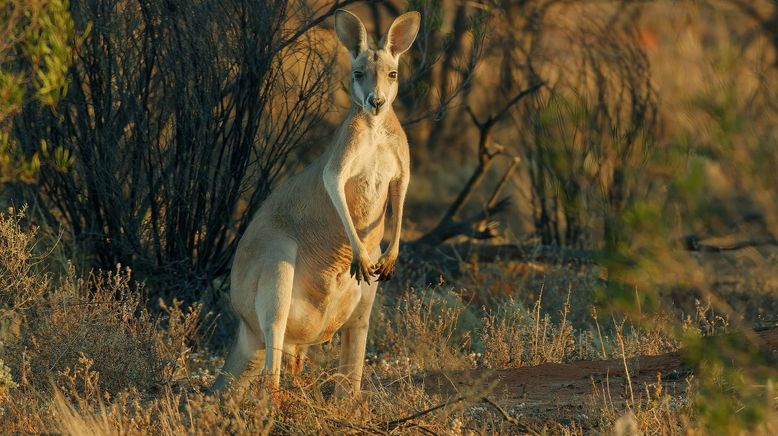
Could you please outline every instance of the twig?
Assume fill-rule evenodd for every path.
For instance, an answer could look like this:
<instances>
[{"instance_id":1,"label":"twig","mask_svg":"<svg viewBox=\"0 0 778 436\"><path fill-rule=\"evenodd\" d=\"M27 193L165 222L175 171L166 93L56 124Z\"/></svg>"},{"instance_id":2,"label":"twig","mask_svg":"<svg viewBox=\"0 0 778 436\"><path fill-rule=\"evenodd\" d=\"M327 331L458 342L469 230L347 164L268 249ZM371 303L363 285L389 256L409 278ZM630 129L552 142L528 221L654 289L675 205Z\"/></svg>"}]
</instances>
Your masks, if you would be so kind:
<instances>
[{"instance_id":1,"label":"twig","mask_svg":"<svg viewBox=\"0 0 778 436\"><path fill-rule=\"evenodd\" d=\"M538 90L545 85L545 82L540 82L520 92L514 97L495 115L490 117L487 121L493 124L500 120L502 117L506 115L511 108L525 97L536 92Z\"/></svg>"},{"instance_id":2,"label":"twig","mask_svg":"<svg viewBox=\"0 0 778 436\"><path fill-rule=\"evenodd\" d=\"M405 423L436 411L459 403L464 401L465 397L459 397L455 399L455 400L439 404L431 408L413 414L409 416L388 422L384 425L380 426L385 428L388 430L392 430Z\"/></svg>"},{"instance_id":3,"label":"twig","mask_svg":"<svg viewBox=\"0 0 778 436\"><path fill-rule=\"evenodd\" d=\"M387 433L379 429L358 425L352 424L347 421L345 421L325 416L320 416L331 423L363 432L380 435L386 435Z\"/></svg>"},{"instance_id":4,"label":"twig","mask_svg":"<svg viewBox=\"0 0 778 436\"><path fill-rule=\"evenodd\" d=\"M626 358L625 348L622 334L620 327L616 331L617 337L620 345L621 351L621 355L624 368L629 391L630 395L630 408L635 408L635 400L632 382ZM614 319L614 328L616 323Z\"/></svg>"},{"instance_id":5,"label":"twig","mask_svg":"<svg viewBox=\"0 0 778 436\"><path fill-rule=\"evenodd\" d=\"M424 425L416 423L410 423L408 427L418 428L419 429L428 434L437 436L438 434Z\"/></svg>"},{"instance_id":6,"label":"twig","mask_svg":"<svg viewBox=\"0 0 778 436\"><path fill-rule=\"evenodd\" d=\"M599 324L598 319L596 308L592 307L592 316L596 326L597 330L598 337L601 347L602 354L602 358L603 360L607 359L607 354L605 348L604 342Z\"/></svg>"},{"instance_id":7,"label":"twig","mask_svg":"<svg viewBox=\"0 0 778 436\"><path fill-rule=\"evenodd\" d=\"M530 429L516 419L516 418L512 417L500 406L487 397L483 397L482 400L484 402L496 409L502 416L504 420L505 420L511 424L516 425L521 431L529 433Z\"/></svg>"},{"instance_id":8,"label":"twig","mask_svg":"<svg viewBox=\"0 0 778 436\"><path fill-rule=\"evenodd\" d=\"M502 178L493 192L491 197L487 203L487 209L495 206L497 202L497 198L505 187L515 172L521 162L521 158L515 156L510 166Z\"/></svg>"},{"instance_id":9,"label":"twig","mask_svg":"<svg viewBox=\"0 0 778 436\"><path fill-rule=\"evenodd\" d=\"M325 12L321 15L300 27L293 35L279 43L276 47L274 51L277 52L296 41L298 39L309 30L317 26L335 13L336 11L360 0L344 0L342 1L337 1Z\"/></svg>"}]
</instances>

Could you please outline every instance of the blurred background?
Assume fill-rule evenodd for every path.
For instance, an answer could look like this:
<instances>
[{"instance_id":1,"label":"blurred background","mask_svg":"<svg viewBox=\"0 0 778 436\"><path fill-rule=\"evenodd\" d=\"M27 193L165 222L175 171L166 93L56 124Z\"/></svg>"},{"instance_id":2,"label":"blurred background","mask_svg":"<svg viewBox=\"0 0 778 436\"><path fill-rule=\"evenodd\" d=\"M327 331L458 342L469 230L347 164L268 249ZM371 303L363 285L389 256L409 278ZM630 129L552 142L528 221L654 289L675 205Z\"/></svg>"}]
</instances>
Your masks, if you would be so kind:
<instances>
[{"instance_id":1,"label":"blurred background","mask_svg":"<svg viewBox=\"0 0 778 436\"><path fill-rule=\"evenodd\" d=\"M747 427L775 415L774 361L758 352L758 340L749 336L712 356L698 351L712 347L701 338L721 333L769 328L778 323L778 90L778 3L772 0L598 1L594 0L404 1L250 1L0 0L0 205L20 228L34 228L39 241L29 245L29 256L45 256L46 272L53 277L132 269L132 282L143 283L138 306L163 313L159 301L223 314L210 324L203 347L221 350L233 325L226 298L231 255L249 219L276 185L305 166L325 149L350 103L348 53L335 40L331 15L342 6L361 17L375 45L395 17L410 9L422 12L422 29L412 49L400 61L400 92L394 107L408 134L412 158L412 179L407 202L399 277L384 287L384 306L399 304L407 290L431 288L453 307L464 307L454 336L489 329L466 322L486 312L505 315L515 303L526 311L542 301L552 320L591 333L600 317L614 317L605 337L622 337L616 319L632 325L635 355L677 350L683 343L690 359L717 375L698 389L714 407L699 407L696 417L720 424L735 415ZM18 279L8 279L4 310L22 313L31 297L18 300ZM490 337L480 334L458 343L459 350L482 352ZM645 332L659 329L666 344L646 352ZM612 354L601 334L589 342L605 358ZM388 338L379 329L370 348L380 356ZM36 272L6 260L2 271ZM561 362L589 356L581 352L559 357ZM755 368L748 376L734 369Z\"/></svg>"}]
</instances>

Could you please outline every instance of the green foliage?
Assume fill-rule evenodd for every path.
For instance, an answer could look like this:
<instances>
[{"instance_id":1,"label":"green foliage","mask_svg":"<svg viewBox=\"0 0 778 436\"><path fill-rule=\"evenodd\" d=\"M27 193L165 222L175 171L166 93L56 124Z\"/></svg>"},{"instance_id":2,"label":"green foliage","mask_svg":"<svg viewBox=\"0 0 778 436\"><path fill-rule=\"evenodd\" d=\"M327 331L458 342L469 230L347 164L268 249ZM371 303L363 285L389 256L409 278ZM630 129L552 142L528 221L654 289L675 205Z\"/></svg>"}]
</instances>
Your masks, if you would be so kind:
<instances>
[{"instance_id":1,"label":"green foliage","mask_svg":"<svg viewBox=\"0 0 778 436\"><path fill-rule=\"evenodd\" d=\"M17 110L22 104L24 97L24 90L22 86L24 78L21 74L10 71L0 70L0 87L3 91L0 95L0 114L4 117Z\"/></svg>"},{"instance_id":2,"label":"green foliage","mask_svg":"<svg viewBox=\"0 0 778 436\"><path fill-rule=\"evenodd\" d=\"M642 197L631 200L619 216L622 243L610 247L601 260L608 266L609 282L599 295L599 303L619 311L635 313L630 291L638 285L655 299L670 289L681 289L683 293L696 292L715 301L715 307L737 321L737 330L747 333L714 336L722 333L719 329L685 331L683 335L684 357L694 370L697 390L694 395L695 419L710 434L729 434L760 432L760 426L771 422L775 415L775 360L759 350L749 322L743 322L737 307L721 297L714 280L697 274L701 258L685 250L694 248L685 245L685 237L690 234L695 237L743 232L755 232L754 228L739 229L748 213L758 211L769 216L775 212L775 171L778 154L774 145L776 134L774 122L765 122L775 116L771 104L759 100L762 90L744 97L734 59L743 55L724 46L716 55L713 81L698 94L690 96L689 116L693 121L687 128L677 132L649 156L646 168L659 178L646 181L658 187ZM752 262L764 262L769 269L770 259L756 249L748 253ZM775 230L769 218L761 230L769 233ZM746 292L762 292L757 288Z\"/></svg>"},{"instance_id":3,"label":"green foliage","mask_svg":"<svg viewBox=\"0 0 778 436\"><path fill-rule=\"evenodd\" d=\"M685 342L688 346L684 357L695 367L699 377L699 389L695 398L699 421L713 434L733 434L744 430L753 431L773 413L775 393L773 387L776 380L774 370L776 363L775 358L761 353L752 338L739 334L734 334L704 337L692 330L686 335Z\"/></svg>"},{"instance_id":4,"label":"green foliage","mask_svg":"<svg viewBox=\"0 0 778 436\"><path fill-rule=\"evenodd\" d=\"M24 33L27 40L21 43L21 50L25 58L29 60L32 67L32 86L35 91L35 98L44 104L53 107L67 91L67 79L66 74L71 62L72 41L74 34L74 23L69 11L69 0L49 0L43 4L41 12L27 11L28 16L35 16L36 22L32 23L33 29Z\"/></svg>"},{"instance_id":5,"label":"green foliage","mask_svg":"<svg viewBox=\"0 0 778 436\"><path fill-rule=\"evenodd\" d=\"M47 0L43 1L23 0L0 0L0 32L11 37L0 45L0 112L0 180L32 180L40 167L39 157L35 154L29 156L19 149L19 145L10 134L13 127L13 116L26 104L34 101L51 108L66 94L68 82L67 72L72 62L72 53L75 42L74 23L70 13L68 0ZM68 158L60 151L61 161L66 164Z\"/></svg>"}]
</instances>

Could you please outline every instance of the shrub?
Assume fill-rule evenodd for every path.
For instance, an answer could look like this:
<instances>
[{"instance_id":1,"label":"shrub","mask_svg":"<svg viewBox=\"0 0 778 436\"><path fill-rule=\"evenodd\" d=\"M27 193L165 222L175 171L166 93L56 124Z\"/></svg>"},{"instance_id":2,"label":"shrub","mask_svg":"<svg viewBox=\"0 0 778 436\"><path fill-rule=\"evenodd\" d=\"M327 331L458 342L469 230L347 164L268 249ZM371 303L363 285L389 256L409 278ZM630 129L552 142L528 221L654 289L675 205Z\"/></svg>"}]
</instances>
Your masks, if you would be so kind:
<instances>
[{"instance_id":1,"label":"shrub","mask_svg":"<svg viewBox=\"0 0 778 436\"><path fill-rule=\"evenodd\" d=\"M41 298L42 294L49 288L49 276L41 266L42 257L36 251L36 238L37 228L24 229L22 225L25 214L25 208L19 209L10 208L5 212L0 212L0 309L3 313L3 327L6 328L13 312L27 309Z\"/></svg>"},{"instance_id":2,"label":"shrub","mask_svg":"<svg viewBox=\"0 0 778 436\"><path fill-rule=\"evenodd\" d=\"M99 0L72 2L77 31L86 35L67 77L72 83L63 99L51 107L30 101L15 119L11 137L28 156L37 156L41 162L38 180L46 206L55 212L48 217L63 226L76 243L96 261L93 266L110 269L118 262L129 266L144 279L161 282L158 288L168 298L175 296L196 302L215 279L226 272L238 238L275 181L288 173L287 161L305 145L330 103L332 53L315 49L322 44L322 34L303 32L314 25L303 17L303 5L284 1L265 2L261 7L243 0L231 0L226 3L172 0L163 4L151 1Z\"/></svg>"},{"instance_id":3,"label":"shrub","mask_svg":"<svg viewBox=\"0 0 778 436\"><path fill-rule=\"evenodd\" d=\"M24 417L38 406L35 396L51 390L52 384L72 398L87 397L97 399L129 391L148 393L179 385L199 385L199 380L190 378L191 353L202 317L198 304L185 309L178 300L169 305L161 303L162 315L152 316L144 304L142 286L133 282L130 269L118 266L111 272L94 272L80 278L72 265L66 274L56 279L47 268L47 257L35 253L41 243L34 228L25 228L23 224L24 211L0 212L0 296L2 303L2 335L0 339L0 401L7 409L7 416L24 427ZM11 398L11 391L20 391L26 402Z\"/></svg>"}]
</instances>

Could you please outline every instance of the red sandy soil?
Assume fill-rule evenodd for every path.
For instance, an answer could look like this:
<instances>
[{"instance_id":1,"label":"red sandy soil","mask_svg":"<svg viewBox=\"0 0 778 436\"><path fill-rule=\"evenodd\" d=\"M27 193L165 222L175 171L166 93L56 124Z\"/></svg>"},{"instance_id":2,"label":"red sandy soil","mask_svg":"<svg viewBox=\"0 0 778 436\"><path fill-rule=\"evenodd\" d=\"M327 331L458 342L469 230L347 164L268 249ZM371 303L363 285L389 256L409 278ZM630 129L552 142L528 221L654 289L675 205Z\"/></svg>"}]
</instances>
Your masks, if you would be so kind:
<instances>
[{"instance_id":1,"label":"red sandy soil","mask_svg":"<svg viewBox=\"0 0 778 436\"><path fill-rule=\"evenodd\" d=\"M629 396L624 361L619 359L596 361L579 361L562 364L548 364L510 369L487 370L480 369L431 374L424 377L423 382L428 392L441 395L444 399L450 398L486 396L515 416L535 417L552 415L573 417L586 411L586 398L591 398L595 383L599 392L603 392L604 386L610 387L610 397L615 405L621 403ZM655 356L641 356L626 360L635 394L645 393L645 386L654 383L661 377L663 391L671 395L682 395L685 391L687 378L691 373L691 368L685 364L679 351ZM761 350L775 356L778 349L778 327L754 333Z\"/></svg>"}]
</instances>

